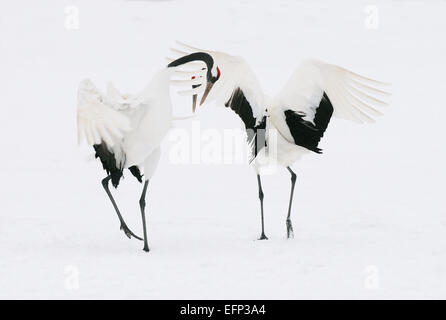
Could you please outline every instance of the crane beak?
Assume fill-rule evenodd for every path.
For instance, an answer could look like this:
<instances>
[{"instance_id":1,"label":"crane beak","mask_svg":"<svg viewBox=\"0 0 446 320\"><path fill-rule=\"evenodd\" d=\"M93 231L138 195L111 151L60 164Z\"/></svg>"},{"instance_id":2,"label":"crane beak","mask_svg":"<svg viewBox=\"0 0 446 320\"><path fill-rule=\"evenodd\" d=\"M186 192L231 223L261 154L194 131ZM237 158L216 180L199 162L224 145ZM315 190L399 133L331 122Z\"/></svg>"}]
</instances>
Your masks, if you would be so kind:
<instances>
[{"instance_id":1,"label":"crane beak","mask_svg":"<svg viewBox=\"0 0 446 320\"><path fill-rule=\"evenodd\" d=\"M192 110L194 114L195 112L197 103L197 99L198 95L196 94L195 93L192 97ZM201 84L196 84L198 85L192 85L192 89L194 89L201 86Z\"/></svg>"},{"instance_id":2,"label":"crane beak","mask_svg":"<svg viewBox=\"0 0 446 320\"><path fill-rule=\"evenodd\" d=\"M214 84L215 83L209 82L208 81L204 92L200 102L200 107L203 104L208 95L212 88Z\"/></svg>"},{"instance_id":3,"label":"crane beak","mask_svg":"<svg viewBox=\"0 0 446 320\"><path fill-rule=\"evenodd\" d=\"M192 109L193 113L195 113L197 101L197 94L194 94L192 98Z\"/></svg>"}]
</instances>

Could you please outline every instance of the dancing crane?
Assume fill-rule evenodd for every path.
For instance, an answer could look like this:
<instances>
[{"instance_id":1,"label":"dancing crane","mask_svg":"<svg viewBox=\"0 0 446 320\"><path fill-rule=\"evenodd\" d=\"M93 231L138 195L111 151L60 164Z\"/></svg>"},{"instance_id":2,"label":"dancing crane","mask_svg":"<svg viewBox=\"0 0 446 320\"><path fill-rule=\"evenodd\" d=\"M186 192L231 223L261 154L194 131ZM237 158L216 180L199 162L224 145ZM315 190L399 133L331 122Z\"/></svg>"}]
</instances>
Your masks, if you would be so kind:
<instances>
[{"instance_id":1,"label":"dancing crane","mask_svg":"<svg viewBox=\"0 0 446 320\"><path fill-rule=\"evenodd\" d=\"M182 60L188 60L190 56L198 54L206 58L207 64L206 72L198 68L192 79L181 80L183 84L193 84L193 89L188 91L195 96L202 94L200 105L207 101L216 100L217 105L223 105L233 111L242 119L247 132L247 138L251 154L251 162L257 174L261 219L261 234L259 240L269 239L265 236L263 203L264 197L261 180L262 168L273 163L286 168L291 175L291 189L286 220L287 238L293 238L293 228L291 220L291 212L294 190L297 176L290 166L308 152L322 153L319 143L325 132L332 117L340 118L360 123L373 123L376 116L383 115L378 109L388 104L378 98L390 95L381 88L387 84L365 77L338 66L315 60L307 60L298 67L280 92L271 99L264 94L256 77L246 61L242 58L221 52L203 50L178 42L182 49L171 49L176 54L183 55ZM193 111L195 108L196 98L193 98ZM197 84L197 79L202 81Z\"/></svg>"},{"instance_id":2,"label":"dancing crane","mask_svg":"<svg viewBox=\"0 0 446 320\"><path fill-rule=\"evenodd\" d=\"M157 73L143 91L135 95L123 95L109 82L106 94L101 93L94 85L91 80L86 79L81 82L78 89L78 107L77 111L78 137L79 143L85 138L86 142L95 149L95 158L99 158L107 175L101 182L118 216L120 223L120 228L128 238L134 238L144 241L143 251L149 251L145 213L145 200L149 181L154 173L160 158L160 144L171 126L171 121L185 118L173 118L169 89L169 80L173 70L170 65ZM143 239L135 235L126 224L112 195L109 188L109 181L117 188L126 168L136 179L144 185L139 202L142 217L143 233Z\"/></svg>"}]
</instances>

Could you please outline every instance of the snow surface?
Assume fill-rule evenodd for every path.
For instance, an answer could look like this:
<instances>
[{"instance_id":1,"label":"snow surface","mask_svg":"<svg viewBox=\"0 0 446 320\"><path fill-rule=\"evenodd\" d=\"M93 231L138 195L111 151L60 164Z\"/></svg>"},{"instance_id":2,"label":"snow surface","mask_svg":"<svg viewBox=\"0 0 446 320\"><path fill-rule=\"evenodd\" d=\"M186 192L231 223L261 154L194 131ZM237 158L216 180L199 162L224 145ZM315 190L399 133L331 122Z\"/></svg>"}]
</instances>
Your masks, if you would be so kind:
<instances>
[{"instance_id":1,"label":"snow surface","mask_svg":"<svg viewBox=\"0 0 446 320\"><path fill-rule=\"evenodd\" d=\"M217 1L194 0L160 1L1 1L0 8L1 149L0 254L0 298L133 298L268 299L325 298L446 298L446 237L444 120L446 109L444 102L446 41L445 1ZM263 178L265 196L266 230L270 241L258 241L260 223L255 172L246 165L177 165L169 161L169 139L165 139L163 157L147 194L150 254L143 252L141 242L126 239L99 181L105 176L97 161L85 161L91 150L84 145L80 149L76 142L76 91L79 81L88 76L103 89L107 80L113 80L121 91L137 92L164 63L166 54L176 39L209 49L217 49L246 57L269 95L278 91L301 60L310 57L341 65L356 72L393 83L392 105L376 125L360 126L339 120L332 122L323 141L324 155L311 154L293 166L298 175L293 214L295 240L286 240L285 220L290 182L287 170ZM141 187L129 174L114 194L129 225L141 236L141 225L138 203ZM202 129L240 128L239 118L221 107L201 107L198 119ZM79 8L79 30L68 30L64 27L67 5ZM379 9L379 29L367 29L364 25L367 4ZM175 98L175 114L190 114L190 99ZM175 122L175 126L190 131L196 121Z\"/></svg>"}]
</instances>

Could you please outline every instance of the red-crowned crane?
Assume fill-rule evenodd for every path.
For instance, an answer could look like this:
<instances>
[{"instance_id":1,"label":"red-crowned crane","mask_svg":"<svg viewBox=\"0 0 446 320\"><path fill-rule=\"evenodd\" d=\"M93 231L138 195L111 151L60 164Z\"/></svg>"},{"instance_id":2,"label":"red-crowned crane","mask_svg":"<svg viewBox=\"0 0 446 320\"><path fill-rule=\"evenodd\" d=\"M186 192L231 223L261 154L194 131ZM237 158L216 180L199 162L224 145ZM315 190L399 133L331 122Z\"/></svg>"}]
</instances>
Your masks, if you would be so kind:
<instances>
[{"instance_id":1,"label":"red-crowned crane","mask_svg":"<svg viewBox=\"0 0 446 320\"><path fill-rule=\"evenodd\" d=\"M217 105L222 105L234 111L242 120L246 129L248 141L252 153L251 157L257 176L261 213L261 231L260 240L267 239L265 234L263 204L264 195L261 182L262 167L267 164L275 163L287 169L291 175L291 188L286 222L287 238L293 237L293 229L291 219L291 212L296 175L290 166L309 152L322 153L319 143L325 132L332 116L360 123L374 123L374 117L383 114L376 108L388 105L378 98L390 95L380 87L387 84L359 75L341 67L316 60L305 61L297 68L280 92L273 99L265 96L256 77L244 58L220 52L198 49L179 42L183 50L171 49L174 53L182 55L183 61L189 60L191 56L198 55L206 57L207 67L205 72L199 69L193 74L194 80L183 80L183 85L188 83L194 86L190 93L194 94L193 109L195 111L196 95L202 94L200 105L207 101L216 100ZM203 81L197 85L197 79Z\"/></svg>"},{"instance_id":2,"label":"red-crowned crane","mask_svg":"<svg viewBox=\"0 0 446 320\"><path fill-rule=\"evenodd\" d=\"M170 80L174 67L183 64L182 60L171 64L157 73L143 91L135 95L124 95L118 92L112 84L108 84L106 94L101 93L88 78L80 83L78 90L78 107L77 111L78 137L80 143L83 138L95 149L95 157L99 158L107 175L101 182L118 216L120 223L120 227L128 238L134 238L145 241L143 251L149 251L145 213L147 187L160 159L160 144L171 126L171 121L185 118L172 118L172 107L169 90ZM109 181L117 189L125 169L129 170L136 179L143 184L143 190L139 201L142 218L143 232L143 239L135 235L126 224L109 189ZM198 60L203 60L201 55L192 58Z\"/></svg>"}]
</instances>

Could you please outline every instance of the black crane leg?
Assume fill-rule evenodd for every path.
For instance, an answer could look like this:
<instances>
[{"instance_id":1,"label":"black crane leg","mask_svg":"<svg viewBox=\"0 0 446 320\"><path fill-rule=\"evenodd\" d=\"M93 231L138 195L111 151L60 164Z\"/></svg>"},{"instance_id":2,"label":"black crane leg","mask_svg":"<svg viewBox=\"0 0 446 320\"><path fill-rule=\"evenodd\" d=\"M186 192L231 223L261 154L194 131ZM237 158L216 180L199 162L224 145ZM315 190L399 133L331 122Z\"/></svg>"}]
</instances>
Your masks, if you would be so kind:
<instances>
[{"instance_id":1,"label":"black crane leg","mask_svg":"<svg viewBox=\"0 0 446 320\"><path fill-rule=\"evenodd\" d=\"M124 232L126 236L130 239L133 237L139 240L143 240L143 239L135 235L127 226L121 214L113 197L109 189L109 182L112 176L108 176L102 180L102 184L108 196L111 201L120 221L121 224L120 229Z\"/></svg>"},{"instance_id":2,"label":"black crane leg","mask_svg":"<svg viewBox=\"0 0 446 320\"><path fill-rule=\"evenodd\" d=\"M146 226L145 209L146 202L145 201L146 193L148 185L149 180L146 180L144 184L144 185L140 200L139 202L141 211L144 237L144 246L143 250L147 252L149 252L149 250L147 238L147 230Z\"/></svg>"},{"instance_id":3,"label":"black crane leg","mask_svg":"<svg viewBox=\"0 0 446 320\"><path fill-rule=\"evenodd\" d=\"M268 240L268 239L265 234L264 229L264 217L263 202L264 196L261 184L261 180L260 175L257 175L258 185L259 191L259 195L261 210L261 223L262 231L259 240Z\"/></svg>"},{"instance_id":4,"label":"black crane leg","mask_svg":"<svg viewBox=\"0 0 446 320\"><path fill-rule=\"evenodd\" d=\"M292 171L290 167L287 167L287 168L291 175L291 191L290 196L288 213L286 221L287 233L287 238L294 238L292 223L290 218L292 205L294 190L295 185L296 181L296 174Z\"/></svg>"}]
</instances>

